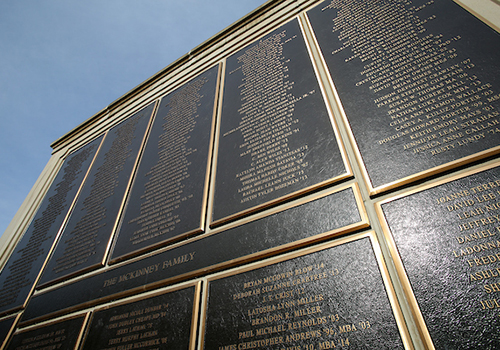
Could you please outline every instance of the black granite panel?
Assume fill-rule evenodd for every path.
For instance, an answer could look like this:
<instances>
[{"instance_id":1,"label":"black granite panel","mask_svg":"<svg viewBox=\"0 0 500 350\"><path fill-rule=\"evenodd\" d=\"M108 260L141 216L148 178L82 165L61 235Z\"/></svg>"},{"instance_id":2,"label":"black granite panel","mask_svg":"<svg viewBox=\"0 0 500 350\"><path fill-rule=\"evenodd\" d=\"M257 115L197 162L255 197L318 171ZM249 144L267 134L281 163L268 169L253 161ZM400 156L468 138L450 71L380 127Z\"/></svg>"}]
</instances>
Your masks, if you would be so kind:
<instances>
[{"instance_id":1,"label":"black granite panel","mask_svg":"<svg viewBox=\"0 0 500 350\"><path fill-rule=\"evenodd\" d=\"M221 279L209 282L204 344L204 349L246 349L255 348L278 349L404 349L402 341L369 238L364 238L314 253Z\"/></svg>"},{"instance_id":2,"label":"black granite panel","mask_svg":"<svg viewBox=\"0 0 500 350\"><path fill-rule=\"evenodd\" d=\"M77 342L84 326L85 314L74 318L68 319L42 327L20 333L15 334L9 344L6 350L22 350L29 349L38 350L61 349L76 349Z\"/></svg>"},{"instance_id":3,"label":"black granite panel","mask_svg":"<svg viewBox=\"0 0 500 350\"><path fill-rule=\"evenodd\" d=\"M500 347L500 296L500 239L500 168L496 167L492 169L402 197L382 205L383 211L422 315L434 344L437 349L495 349Z\"/></svg>"},{"instance_id":4,"label":"black granite panel","mask_svg":"<svg viewBox=\"0 0 500 350\"><path fill-rule=\"evenodd\" d=\"M396 181L424 172L441 170L459 160L468 161L485 154L497 152L500 141L500 35L451 0L428 1L414 0L396 2L379 0L351 1L325 1L307 13L327 64L373 188L378 191Z\"/></svg>"},{"instance_id":5,"label":"black granite panel","mask_svg":"<svg viewBox=\"0 0 500 350\"><path fill-rule=\"evenodd\" d=\"M305 243L330 237L329 231L336 230L340 233L367 226L359 212L352 186L345 189L255 221L204 237L159 254L146 257L138 261L124 265L39 295L32 299L23 316L23 321L35 318L97 299L119 294L135 288L142 288L164 280L185 274L198 275L226 266L251 260L263 255L267 255L296 247L298 242ZM51 302L57 299L57 303Z\"/></svg>"},{"instance_id":6,"label":"black granite panel","mask_svg":"<svg viewBox=\"0 0 500 350\"><path fill-rule=\"evenodd\" d=\"M91 350L104 349L108 350L129 349L190 349L191 342L196 338L190 333L193 316L193 309L195 301L195 287L191 287L134 302L121 305L98 311L93 314L88 333L84 341L83 350Z\"/></svg>"},{"instance_id":7,"label":"black granite panel","mask_svg":"<svg viewBox=\"0 0 500 350\"><path fill-rule=\"evenodd\" d=\"M100 137L74 153L68 156L42 202L33 220L9 259L0 276L0 313L5 311L22 307L29 296L56 236L68 212L76 194L103 137Z\"/></svg>"},{"instance_id":8,"label":"black granite panel","mask_svg":"<svg viewBox=\"0 0 500 350\"><path fill-rule=\"evenodd\" d=\"M328 112L300 29L297 20L293 20L228 58L226 66L215 184L214 206L212 216L213 222L222 221L256 209L344 176L347 172Z\"/></svg>"},{"instance_id":9,"label":"black granite panel","mask_svg":"<svg viewBox=\"0 0 500 350\"><path fill-rule=\"evenodd\" d=\"M128 186L130 177L135 164L155 105L151 104L109 131L98 154L70 218L54 252L49 261L40 281L39 285L53 282L82 271L101 266L104 258L124 195Z\"/></svg>"},{"instance_id":10,"label":"black granite panel","mask_svg":"<svg viewBox=\"0 0 500 350\"><path fill-rule=\"evenodd\" d=\"M214 113L214 105L218 75L218 66L215 66L162 99L135 179L112 255L112 259L118 260L141 251L149 250L154 246L180 239L191 233L201 232L206 202L206 179Z\"/></svg>"}]
</instances>

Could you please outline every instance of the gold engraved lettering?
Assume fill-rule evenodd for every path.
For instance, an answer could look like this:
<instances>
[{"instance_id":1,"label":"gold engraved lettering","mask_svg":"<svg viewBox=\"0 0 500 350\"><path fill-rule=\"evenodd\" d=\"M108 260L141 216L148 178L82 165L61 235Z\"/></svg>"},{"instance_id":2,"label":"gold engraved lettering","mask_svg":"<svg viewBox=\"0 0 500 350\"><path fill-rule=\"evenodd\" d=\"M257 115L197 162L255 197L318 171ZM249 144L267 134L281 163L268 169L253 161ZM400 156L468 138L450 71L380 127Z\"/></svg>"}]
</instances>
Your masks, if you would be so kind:
<instances>
[{"instance_id":1,"label":"gold engraved lettering","mask_svg":"<svg viewBox=\"0 0 500 350\"><path fill-rule=\"evenodd\" d=\"M160 337L158 329L155 329L155 322L156 322L167 316L168 304L161 303L117 315L110 317L105 328L114 330L115 337L108 340L108 345L115 345L117 349L134 349L152 346L167 343L168 337Z\"/></svg>"},{"instance_id":2,"label":"gold engraved lettering","mask_svg":"<svg viewBox=\"0 0 500 350\"><path fill-rule=\"evenodd\" d=\"M478 271L472 274L470 274L470 282L474 281L483 280L491 278L500 276L500 268L494 268L496 269L491 269ZM498 259L497 257L497 261L499 261Z\"/></svg>"},{"instance_id":3,"label":"gold engraved lettering","mask_svg":"<svg viewBox=\"0 0 500 350\"><path fill-rule=\"evenodd\" d=\"M484 289L487 294L493 293L496 292L500 292L500 284L498 283L494 283L490 284L484 285Z\"/></svg>"},{"instance_id":4,"label":"gold engraved lettering","mask_svg":"<svg viewBox=\"0 0 500 350\"><path fill-rule=\"evenodd\" d=\"M337 10L332 30L341 41L341 46L330 53L334 56L341 54L346 55L345 63L352 61L365 63L360 72L360 80L355 83L356 88L368 89L376 96L373 100L373 106L387 115L387 132L376 143L380 145L400 139L401 150L415 154L426 153L431 156L436 156L478 143L482 142L491 134L495 134L495 127L499 122L499 113L491 102L498 100L498 96L493 97L492 83L480 81L474 74L475 65L470 58L464 59L458 56L456 51L462 36L439 33L428 33L425 24L436 19L435 14L423 19L417 14L418 8L407 9L404 3L394 4L390 9L385 6L375 6L366 2L357 4L336 2L327 7ZM481 118L482 122L473 126L462 121L475 116ZM369 26L374 15L377 19L378 26ZM376 42L371 41L374 36L378 38ZM425 5L431 6L432 1Z\"/></svg>"},{"instance_id":5,"label":"gold engraved lettering","mask_svg":"<svg viewBox=\"0 0 500 350\"><path fill-rule=\"evenodd\" d=\"M240 203L246 203L293 185L308 178L305 172L309 164L303 161L307 148L307 144L300 145L294 149L290 149L290 140L300 134L299 119L294 117L295 103L317 92L313 90L301 96L294 96L292 92L295 82L289 80L287 61L290 60L282 56L284 45L297 37L287 37L286 30L260 41L255 45L244 51L237 59L240 67L234 71L240 70L243 75L243 81L239 87L242 103L238 111L241 118L238 127L223 133L224 138L236 132L240 133L242 141L238 146L240 157L247 159L247 169L240 170L235 176L240 181L240 187L236 190L240 197Z\"/></svg>"},{"instance_id":6,"label":"gold engraved lettering","mask_svg":"<svg viewBox=\"0 0 500 350\"><path fill-rule=\"evenodd\" d=\"M457 241L459 244L468 243L474 241L479 240L493 236L495 236L500 229L500 227L496 227L495 231L490 230L490 229L482 231L478 231L474 233L470 233L470 234L464 236L460 236L456 237Z\"/></svg>"},{"instance_id":7,"label":"gold engraved lettering","mask_svg":"<svg viewBox=\"0 0 500 350\"><path fill-rule=\"evenodd\" d=\"M189 83L169 97L166 105L163 99L160 111L168 110L163 117L162 132L157 141L158 157L157 163L144 174L148 180L144 186L144 192L141 197L140 214L127 222L131 224L136 224L138 228L133 233L129 240L132 245L142 244L147 241L155 239L175 230L181 220L178 212L182 204L191 201L194 195L188 191L187 181L190 177L190 156L196 153L197 149L188 147L188 142L197 124L198 118L198 107L203 97L200 92L201 88L209 81L204 76Z\"/></svg>"},{"instance_id":8,"label":"gold engraved lettering","mask_svg":"<svg viewBox=\"0 0 500 350\"><path fill-rule=\"evenodd\" d=\"M126 273L119 276L108 279L104 281L103 287L107 287L133 279L140 277L149 275L168 268L178 265L190 262L190 261L194 260L196 252L190 252L190 253L167 260L160 263L155 264L132 271Z\"/></svg>"},{"instance_id":9,"label":"gold engraved lettering","mask_svg":"<svg viewBox=\"0 0 500 350\"><path fill-rule=\"evenodd\" d=\"M493 241L479 244L467 247L465 247L459 250L453 252L454 257L456 258L469 255L472 254L481 252L487 250L497 249L500 248L500 241L496 240L498 241Z\"/></svg>"},{"instance_id":10,"label":"gold engraved lettering","mask_svg":"<svg viewBox=\"0 0 500 350\"><path fill-rule=\"evenodd\" d=\"M144 268L127 273L118 277L118 283L122 282L139 277L141 276L150 274L158 271L159 269L159 265L161 264L156 264Z\"/></svg>"},{"instance_id":11,"label":"gold engraved lettering","mask_svg":"<svg viewBox=\"0 0 500 350\"><path fill-rule=\"evenodd\" d=\"M483 310L500 308L500 301L497 299L491 299L489 300L481 300L480 302L482 311Z\"/></svg>"},{"instance_id":12,"label":"gold engraved lettering","mask_svg":"<svg viewBox=\"0 0 500 350\"><path fill-rule=\"evenodd\" d=\"M317 340L325 336L330 337L329 341L317 343L321 348L326 349L345 346L349 344L348 338L339 336L344 333L365 331L371 327L370 320L357 320L351 323L339 324L340 320L345 320L337 313L331 313L328 304L328 299L323 293L314 293L317 289L318 284L323 283L323 279L334 279L343 272L320 261L311 265L296 266L292 269L240 282L239 287L230 296L230 302L240 305L253 305L244 309L246 319L250 321L249 328L239 329L233 344L218 345L218 350L235 349L252 349L280 345L279 349L318 349L318 345L314 346L310 343L304 343L299 346L295 343L311 340ZM238 303L243 298L244 302Z\"/></svg>"},{"instance_id":13,"label":"gold engraved lettering","mask_svg":"<svg viewBox=\"0 0 500 350\"><path fill-rule=\"evenodd\" d=\"M67 340L65 328L59 330L45 333L30 337L27 337L22 340L20 346L16 347L16 350L41 349L56 349L60 348L64 345L63 341Z\"/></svg>"},{"instance_id":14,"label":"gold engraved lettering","mask_svg":"<svg viewBox=\"0 0 500 350\"><path fill-rule=\"evenodd\" d=\"M68 194L75 185L78 180L84 164L93 154L98 145L92 143L68 158L62 170L63 178L55 186L54 193L48 201L49 203L43 211L41 216L37 215L26 234L30 234L29 239L25 247L20 250L15 250L11 258L13 260L5 266L2 272L6 277L8 272L8 275L0 289L0 309L16 301L22 288L29 286L32 280L26 277L32 272L33 264L37 261L38 257L46 253L41 243L48 239L52 227L67 208L68 204L66 203Z\"/></svg>"},{"instance_id":15,"label":"gold engraved lettering","mask_svg":"<svg viewBox=\"0 0 500 350\"><path fill-rule=\"evenodd\" d=\"M467 280L472 284L482 284L481 288L485 294L500 292L500 284L494 280L500 276L500 255L497 251L500 247L498 236L500 232L500 217L497 213L500 208L500 192L498 188L500 184L500 180L494 180L473 185L458 192L454 191L438 197L434 202L443 207L445 211L454 217L456 224L456 235L452 238L456 248L451 251L452 256L458 262L467 264ZM486 300L480 300L481 310L486 311L496 309L497 299L490 299Z\"/></svg>"},{"instance_id":16,"label":"gold engraved lettering","mask_svg":"<svg viewBox=\"0 0 500 350\"><path fill-rule=\"evenodd\" d=\"M162 267L164 269L175 266L176 265L183 264L193 260L196 252L191 252L189 253L163 262Z\"/></svg>"},{"instance_id":17,"label":"gold engraved lettering","mask_svg":"<svg viewBox=\"0 0 500 350\"><path fill-rule=\"evenodd\" d=\"M102 164L94 175L90 193L83 201L79 202L77 208L84 210L85 214L74 224L70 221L68 227L72 227L72 230L64 234L63 243L64 250L61 255L56 259L56 263L52 270L58 274L86 263L89 257L95 254L97 247L100 243L98 236L99 229L106 225L105 220L107 216L107 206L104 205L105 200L115 194L115 190L118 185L119 176L124 167L125 163L133 153L130 147L135 136L134 134L138 123L140 119L145 117L145 113L141 113L112 130L114 138L110 148L106 153Z\"/></svg>"}]
</instances>

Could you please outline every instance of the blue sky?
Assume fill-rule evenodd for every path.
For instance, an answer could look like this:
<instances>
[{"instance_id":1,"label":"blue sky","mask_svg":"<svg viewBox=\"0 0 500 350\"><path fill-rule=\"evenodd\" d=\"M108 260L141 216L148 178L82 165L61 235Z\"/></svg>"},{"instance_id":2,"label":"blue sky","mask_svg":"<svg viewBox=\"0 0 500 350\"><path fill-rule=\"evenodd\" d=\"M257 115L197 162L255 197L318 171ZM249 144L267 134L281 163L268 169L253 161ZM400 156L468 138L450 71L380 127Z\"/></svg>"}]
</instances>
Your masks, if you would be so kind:
<instances>
[{"instance_id":1,"label":"blue sky","mask_svg":"<svg viewBox=\"0 0 500 350\"><path fill-rule=\"evenodd\" d=\"M4 232L49 159L51 154L51 143L192 49L265 2L264 0L117 0L18 0L0 2L0 212L0 235Z\"/></svg>"}]
</instances>

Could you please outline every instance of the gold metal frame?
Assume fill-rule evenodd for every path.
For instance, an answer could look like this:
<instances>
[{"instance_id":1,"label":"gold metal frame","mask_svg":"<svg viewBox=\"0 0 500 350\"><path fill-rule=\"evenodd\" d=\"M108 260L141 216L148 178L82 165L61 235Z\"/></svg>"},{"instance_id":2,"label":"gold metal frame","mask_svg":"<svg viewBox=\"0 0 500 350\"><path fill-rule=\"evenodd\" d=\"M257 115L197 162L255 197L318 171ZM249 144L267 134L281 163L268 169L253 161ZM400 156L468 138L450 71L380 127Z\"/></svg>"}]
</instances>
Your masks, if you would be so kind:
<instances>
[{"instance_id":1,"label":"gold metal frame","mask_svg":"<svg viewBox=\"0 0 500 350\"><path fill-rule=\"evenodd\" d=\"M500 33L500 21L495 22L497 23L492 22L486 18L473 8L469 7L468 5L464 3L459 0L453 0L456 4L460 6L466 10L496 31ZM497 5L500 5L500 0L492 0L490 1L496 2Z\"/></svg>"},{"instance_id":2,"label":"gold metal frame","mask_svg":"<svg viewBox=\"0 0 500 350\"><path fill-rule=\"evenodd\" d=\"M101 265L104 266L110 255L113 242L114 242L117 235L118 229L121 223L121 219L133 182L135 178L138 167L144 151L145 145L149 137L150 131L158 109L159 105L159 100L155 100L152 104L154 104L153 110L152 110L149 122L146 128L144 136L142 141L139 147L139 151L137 155L127 184L126 189L119 208L115 222L110 235L105 253L102 260Z\"/></svg>"},{"instance_id":3,"label":"gold metal frame","mask_svg":"<svg viewBox=\"0 0 500 350\"><path fill-rule=\"evenodd\" d=\"M316 246L307 248L281 256L272 258L229 271L221 272L207 278L204 290L204 296L202 302L202 313L200 323L200 348L203 346L205 333L206 321L206 314L208 303L208 284L212 281L239 274L303 256L354 241L369 237L376 259L391 308L403 343L406 349L414 349L408 330L393 287L391 281L376 234L372 231L368 231L337 239L333 241Z\"/></svg>"}]
</instances>

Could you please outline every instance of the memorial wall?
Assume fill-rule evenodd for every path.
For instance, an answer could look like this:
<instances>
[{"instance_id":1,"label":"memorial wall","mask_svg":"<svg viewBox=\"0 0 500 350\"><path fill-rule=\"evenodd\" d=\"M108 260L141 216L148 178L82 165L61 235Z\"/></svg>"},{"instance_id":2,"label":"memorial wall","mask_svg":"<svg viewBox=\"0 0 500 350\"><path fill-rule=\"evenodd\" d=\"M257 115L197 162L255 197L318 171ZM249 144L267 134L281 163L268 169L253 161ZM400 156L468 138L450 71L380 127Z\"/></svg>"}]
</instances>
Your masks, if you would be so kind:
<instances>
[{"instance_id":1,"label":"memorial wall","mask_svg":"<svg viewBox=\"0 0 500 350\"><path fill-rule=\"evenodd\" d=\"M0 350L51 349L207 349L226 350L257 349L296 350L350 349L498 349L500 343L500 4L488 0L470 5L448 0L328 0L270 1L205 42L53 143L53 156L3 237L0 280Z\"/></svg>"}]
</instances>

